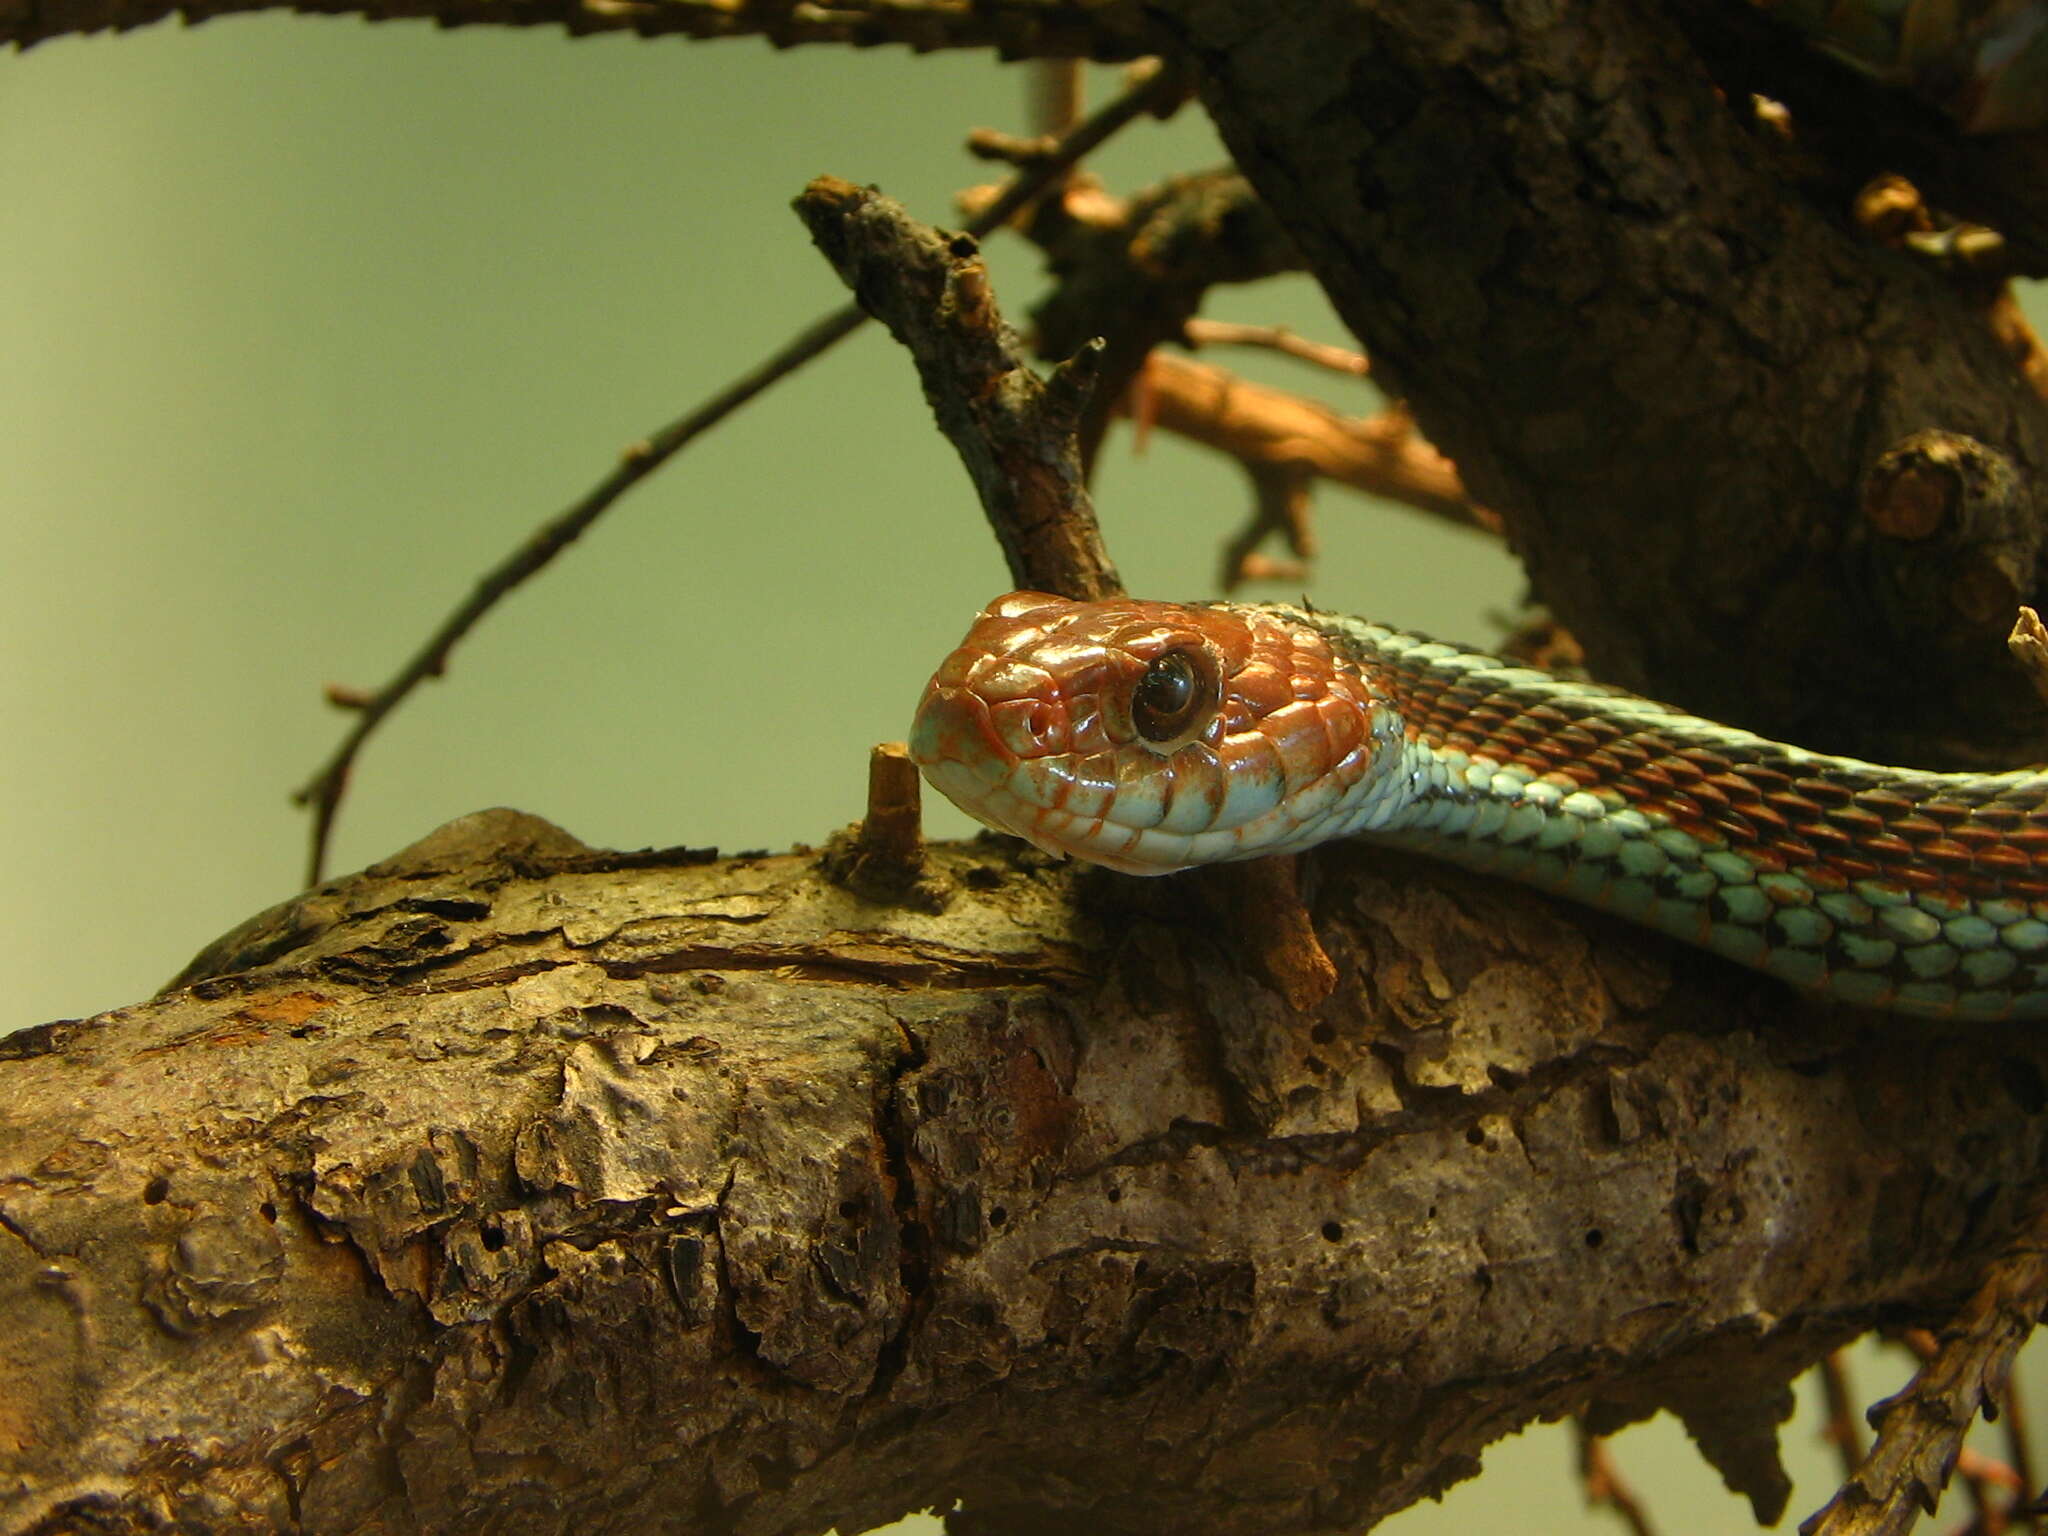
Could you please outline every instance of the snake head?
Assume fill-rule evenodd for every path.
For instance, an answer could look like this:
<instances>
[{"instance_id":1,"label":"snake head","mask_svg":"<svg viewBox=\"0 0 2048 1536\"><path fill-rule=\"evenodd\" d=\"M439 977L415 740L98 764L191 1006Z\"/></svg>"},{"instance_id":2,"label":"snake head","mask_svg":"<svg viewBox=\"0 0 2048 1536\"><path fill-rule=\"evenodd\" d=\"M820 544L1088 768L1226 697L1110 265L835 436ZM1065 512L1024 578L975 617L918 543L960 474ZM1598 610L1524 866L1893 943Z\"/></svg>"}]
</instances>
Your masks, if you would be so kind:
<instances>
[{"instance_id":1,"label":"snake head","mask_svg":"<svg viewBox=\"0 0 2048 1536\"><path fill-rule=\"evenodd\" d=\"M1132 874L1164 874L1200 863L1288 850L1331 835L1330 820L1356 802L1375 756L1376 704L1367 680L1318 630L1281 610L1232 605L1184 605L1128 600L1082 603L1019 591L990 603L928 684L911 732L912 753L930 784L986 825L1022 837L1052 854L1074 856Z\"/></svg>"}]
</instances>

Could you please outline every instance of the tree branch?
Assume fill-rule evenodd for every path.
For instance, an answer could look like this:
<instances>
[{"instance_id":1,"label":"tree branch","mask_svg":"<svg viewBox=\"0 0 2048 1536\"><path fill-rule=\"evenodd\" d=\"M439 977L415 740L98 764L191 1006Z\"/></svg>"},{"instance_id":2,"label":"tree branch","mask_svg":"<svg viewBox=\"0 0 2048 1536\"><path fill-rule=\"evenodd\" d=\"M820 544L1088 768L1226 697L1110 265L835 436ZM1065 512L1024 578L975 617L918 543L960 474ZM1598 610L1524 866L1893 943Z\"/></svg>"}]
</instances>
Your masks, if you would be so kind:
<instances>
[{"instance_id":1,"label":"tree branch","mask_svg":"<svg viewBox=\"0 0 2048 1536\"><path fill-rule=\"evenodd\" d=\"M2011 614L1945 601L1936 622L1901 590L1978 591L1985 572L2020 571L2024 598L2042 569L2048 412L1994 337L1980 306L1806 203L1663 8L1606 0L1541 13L1479 0L1300 0L1282 25L1248 26L1243 7L1218 0L1161 0L1156 10L1202 69L1203 95L1240 167L1293 237L1389 388L1409 400L1427 437L1453 459L1472 495L1504 516L1541 600L1582 640L1597 676L1790 740L1885 760L1953 764L2048 757L2048 716L2002 649ZM1931 540L1899 539L1863 520L1857 491L1866 468L1905 438L1932 428L1970 439L2014 470L2021 487L2009 520L1991 528L1952 522Z\"/></svg>"},{"instance_id":2,"label":"tree branch","mask_svg":"<svg viewBox=\"0 0 2048 1536\"><path fill-rule=\"evenodd\" d=\"M1078 874L996 841L926 851L957 894L943 916L859 901L800 856L713 862L698 852L604 855L531 818L493 811L245 925L156 1001L0 1042L0 1518L5 1530L263 1527L642 1530L681 1518L705 1533L854 1530L962 1498L961 1530L1249 1533L1351 1530L1473 1471L1482 1446L1533 1416L1581 1411L1593 1433L1671 1406L1729 1474L1769 1504L1772 1428L1789 1375L1880 1315L1942 1321L2019 1220L2048 1139L2039 1109L2048 1043L2017 1030L1984 1048L1916 1026L1793 1007L1777 986L1612 923L1421 863L1343 847L1308 861L1312 908L1340 985L1310 1014L1291 1010L1192 885Z\"/></svg>"},{"instance_id":3,"label":"tree branch","mask_svg":"<svg viewBox=\"0 0 2048 1536\"><path fill-rule=\"evenodd\" d=\"M546 522L478 580L470 595L437 627L417 652L375 694L329 688L329 701L356 712L357 718L327 761L293 798L313 812L306 884L321 880L333 826L357 756L384 718L423 683L444 673L453 648L501 601L576 541L624 494L721 421L859 328L867 316L857 303L818 318L776 352L691 411L629 447L612 470L574 504ZM988 233L1027 207L1086 155L1146 112L1166 114L1182 99L1183 85L1169 70L1154 68L1137 72L1129 88L1060 138L995 192L968 225L969 236Z\"/></svg>"},{"instance_id":4,"label":"tree branch","mask_svg":"<svg viewBox=\"0 0 2048 1536\"><path fill-rule=\"evenodd\" d=\"M878 317L911 354L938 423L968 469L1016 585L1092 601L1122 593L1122 584L1104 549L1085 484L1074 432L1096 384L1101 345L1084 345L1042 381L1000 315L975 241L914 221L894 200L835 178L818 177L796 204L819 247L864 308Z\"/></svg>"},{"instance_id":5,"label":"tree branch","mask_svg":"<svg viewBox=\"0 0 2048 1536\"><path fill-rule=\"evenodd\" d=\"M430 18L442 25L555 26L575 36L614 31L707 40L757 36L780 48L808 44L906 47L918 52L991 48L1007 58L1084 58L1117 63L1161 52L1161 38L1137 0L831 0L829 4L793 3L789 0L181 0L70 0L62 5L31 3L10 7L0 19L0 41L24 47L58 35L137 27L175 17L190 24L241 12L289 8L303 14L353 14L372 21Z\"/></svg>"}]
</instances>

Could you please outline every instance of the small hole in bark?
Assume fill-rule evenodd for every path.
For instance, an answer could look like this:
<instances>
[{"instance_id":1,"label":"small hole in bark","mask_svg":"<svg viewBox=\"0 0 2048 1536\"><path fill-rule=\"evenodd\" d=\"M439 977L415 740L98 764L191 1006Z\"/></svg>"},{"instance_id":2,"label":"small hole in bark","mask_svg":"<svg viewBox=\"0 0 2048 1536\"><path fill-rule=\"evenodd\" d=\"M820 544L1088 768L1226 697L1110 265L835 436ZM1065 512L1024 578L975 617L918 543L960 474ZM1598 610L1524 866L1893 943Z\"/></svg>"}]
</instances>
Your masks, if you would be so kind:
<instances>
[{"instance_id":1,"label":"small hole in bark","mask_svg":"<svg viewBox=\"0 0 2048 1536\"><path fill-rule=\"evenodd\" d=\"M1327 1045L1335 1039L1335 1028L1327 1022L1318 1022L1311 1028L1310 1037L1316 1044Z\"/></svg>"},{"instance_id":2,"label":"small hole in bark","mask_svg":"<svg viewBox=\"0 0 2048 1536\"><path fill-rule=\"evenodd\" d=\"M1334 1243L1340 1241L1343 1236L1343 1229L1337 1221L1326 1221L1321 1228L1321 1234L1325 1240Z\"/></svg>"},{"instance_id":3,"label":"small hole in bark","mask_svg":"<svg viewBox=\"0 0 2048 1536\"><path fill-rule=\"evenodd\" d=\"M978 244L972 237L963 234L955 237L948 243L948 253L957 259L968 259L978 254Z\"/></svg>"},{"instance_id":4,"label":"small hole in bark","mask_svg":"<svg viewBox=\"0 0 2048 1536\"><path fill-rule=\"evenodd\" d=\"M1112 1203L1120 1202L1122 1195L1121 1189L1115 1186L1111 1186L1107 1191L1106 1198Z\"/></svg>"},{"instance_id":5,"label":"small hole in bark","mask_svg":"<svg viewBox=\"0 0 2048 1536\"><path fill-rule=\"evenodd\" d=\"M506 1238L502 1229L495 1226L488 1226L481 1229L481 1242L486 1251L497 1252L505 1246Z\"/></svg>"},{"instance_id":6,"label":"small hole in bark","mask_svg":"<svg viewBox=\"0 0 2048 1536\"><path fill-rule=\"evenodd\" d=\"M151 1205L161 1204L168 1198L169 1184L166 1178L159 1176L149 1180L143 1193L144 1203Z\"/></svg>"},{"instance_id":7,"label":"small hole in bark","mask_svg":"<svg viewBox=\"0 0 2048 1536\"><path fill-rule=\"evenodd\" d=\"M999 1205L991 1208L988 1213L988 1220L991 1227L1000 1227L1007 1221L1007 1209Z\"/></svg>"},{"instance_id":8,"label":"small hole in bark","mask_svg":"<svg viewBox=\"0 0 2048 1536\"><path fill-rule=\"evenodd\" d=\"M1481 1265L1474 1272L1474 1280L1483 1293L1492 1289L1494 1282L1489 1266Z\"/></svg>"},{"instance_id":9,"label":"small hole in bark","mask_svg":"<svg viewBox=\"0 0 2048 1536\"><path fill-rule=\"evenodd\" d=\"M1486 1133L1482 1126L1476 1124L1468 1128L1465 1137L1468 1144L1477 1147L1485 1145L1486 1141Z\"/></svg>"},{"instance_id":10,"label":"small hole in bark","mask_svg":"<svg viewBox=\"0 0 2048 1536\"><path fill-rule=\"evenodd\" d=\"M266 1200L259 1207L259 1212L262 1218L268 1223L275 1223L278 1215L276 1206L273 1202Z\"/></svg>"},{"instance_id":11,"label":"small hole in bark","mask_svg":"<svg viewBox=\"0 0 2048 1536\"><path fill-rule=\"evenodd\" d=\"M838 1206L838 1214L844 1219L853 1219L861 1213L861 1202L853 1199L848 1199L840 1202Z\"/></svg>"},{"instance_id":12,"label":"small hole in bark","mask_svg":"<svg viewBox=\"0 0 2048 1536\"><path fill-rule=\"evenodd\" d=\"M1583 1239L1588 1248L1596 1249L1601 1246L1604 1240L1604 1235L1599 1228L1588 1229Z\"/></svg>"}]
</instances>

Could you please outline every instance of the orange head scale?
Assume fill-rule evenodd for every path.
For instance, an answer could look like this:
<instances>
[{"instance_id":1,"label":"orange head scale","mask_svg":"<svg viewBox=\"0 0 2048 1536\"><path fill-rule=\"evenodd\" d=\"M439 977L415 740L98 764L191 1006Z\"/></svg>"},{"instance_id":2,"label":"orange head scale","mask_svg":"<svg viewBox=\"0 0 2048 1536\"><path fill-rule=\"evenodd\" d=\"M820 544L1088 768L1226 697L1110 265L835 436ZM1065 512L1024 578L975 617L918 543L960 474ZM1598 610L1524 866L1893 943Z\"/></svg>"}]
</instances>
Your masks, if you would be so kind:
<instances>
[{"instance_id":1,"label":"orange head scale","mask_svg":"<svg viewBox=\"0 0 2048 1536\"><path fill-rule=\"evenodd\" d=\"M1298 610L1250 605L1184 605L1128 600L1084 603L1019 591L990 603L927 686L912 729L912 754L933 786L990 827L1025 838L1042 849L1137 874L1162 874L1202 863L1295 850L1370 824L1403 778L1401 726L1365 674Z\"/></svg>"}]
</instances>

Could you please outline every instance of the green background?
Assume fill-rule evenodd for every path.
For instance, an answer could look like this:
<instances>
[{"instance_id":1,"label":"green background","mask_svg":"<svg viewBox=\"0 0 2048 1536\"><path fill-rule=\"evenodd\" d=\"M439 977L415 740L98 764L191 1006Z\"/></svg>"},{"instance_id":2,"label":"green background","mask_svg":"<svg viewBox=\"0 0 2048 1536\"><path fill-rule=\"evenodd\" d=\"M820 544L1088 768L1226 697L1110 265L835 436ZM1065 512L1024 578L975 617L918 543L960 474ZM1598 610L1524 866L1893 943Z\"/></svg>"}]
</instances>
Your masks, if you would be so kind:
<instances>
[{"instance_id":1,"label":"green background","mask_svg":"<svg viewBox=\"0 0 2048 1536\"><path fill-rule=\"evenodd\" d=\"M0 63L0 902L9 987L1 1029L138 1001L213 936L296 889L306 826L286 797L325 758L346 721L320 702L325 681L372 687L392 672L489 563L601 476L622 446L681 412L845 296L787 207L814 173L877 183L929 219L948 220L952 192L993 175L959 150L970 126L1021 127L1022 76L984 58L709 45L267 16L50 44ZM869 330L756 404L625 501L557 567L511 599L371 744L343 813L331 871L362 866L464 811L504 803L546 816L596 845L774 847L815 840L859 814L868 746L903 734L922 678L1005 576L956 461L931 428L906 357ZM1323 497L1316 602L1460 638L1488 641L1519 596L1517 568L1497 545L1337 492ZM1164 438L1138 458L1119 437L1098 479L1114 557L1137 592L1204 596L1247 493L1231 466ZM1563 1432L1546 1428L1494 1448L1483 1478L1382 1528L1406 1536L1475 1528L1532 1533L1614 1528L1580 1509ZM1618 1437L1616 1453L1668 1532L1747 1532L1748 1515L1663 1420ZM1191 109L1170 125L1138 124L1092 163L1116 190L1222 158L1208 125ZM1312 285L1299 279L1218 295L1210 313L1345 339ZM1808 1412L1787 1434L1800 1514L1822 1500L1833 1479ZM1365 410L1364 389L1278 359L1229 357L1231 366ZM990 242L999 296L1020 320L1040 282L1028 250ZM1871 1357L1858 1383L1873 1398L1904 1379L1898 1356ZM935 834L967 829L950 807L931 808Z\"/></svg>"}]
</instances>

